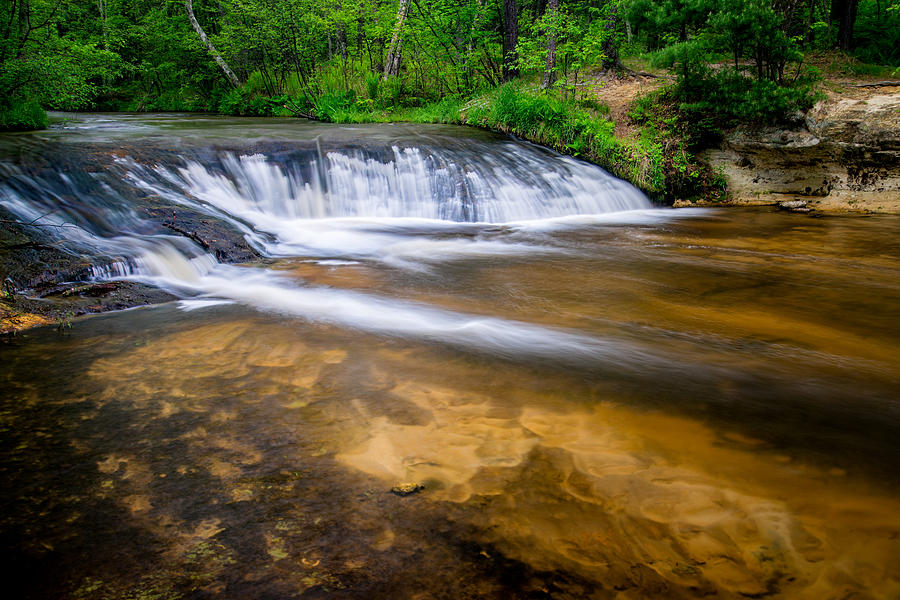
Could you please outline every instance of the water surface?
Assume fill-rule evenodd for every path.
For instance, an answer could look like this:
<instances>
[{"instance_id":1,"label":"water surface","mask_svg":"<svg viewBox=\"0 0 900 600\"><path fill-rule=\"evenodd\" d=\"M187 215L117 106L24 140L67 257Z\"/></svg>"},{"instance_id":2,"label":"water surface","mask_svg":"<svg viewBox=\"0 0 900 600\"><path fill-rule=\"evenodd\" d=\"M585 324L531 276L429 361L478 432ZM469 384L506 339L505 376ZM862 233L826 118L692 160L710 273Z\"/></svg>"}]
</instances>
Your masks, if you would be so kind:
<instances>
[{"instance_id":1,"label":"water surface","mask_svg":"<svg viewBox=\"0 0 900 600\"><path fill-rule=\"evenodd\" d=\"M127 277L160 285L184 297L182 302L79 320L62 333L47 327L0 343L3 553L19 598L697 598L896 598L900 593L900 502L897 491L900 367L900 220L895 217L804 216L761 210L655 210L639 194L594 168L500 136L445 127L337 127L273 121L96 116L35 136L5 142L1 202L24 217L53 206L83 233L66 228L60 243L105 265L95 277ZM133 202L163 197L233 223L267 259L262 265L228 265L145 221ZM402 482L425 486L409 497L389 491ZM95 170L63 169L69 160Z\"/></svg>"}]
</instances>

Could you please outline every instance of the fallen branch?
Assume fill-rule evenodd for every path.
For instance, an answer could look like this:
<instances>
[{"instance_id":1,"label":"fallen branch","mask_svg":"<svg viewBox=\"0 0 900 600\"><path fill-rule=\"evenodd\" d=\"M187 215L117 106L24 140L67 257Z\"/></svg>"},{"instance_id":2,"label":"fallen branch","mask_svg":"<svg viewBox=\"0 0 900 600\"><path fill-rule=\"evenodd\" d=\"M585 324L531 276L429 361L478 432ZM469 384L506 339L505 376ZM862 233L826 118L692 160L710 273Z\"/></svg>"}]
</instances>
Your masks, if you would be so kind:
<instances>
[{"instance_id":1,"label":"fallen branch","mask_svg":"<svg viewBox=\"0 0 900 600\"><path fill-rule=\"evenodd\" d=\"M163 223L164 226L180 234L193 240L202 246L206 250L210 249L210 244L195 232L191 232L179 227L173 223Z\"/></svg>"},{"instance_id":2,"label":"fallen branch","mask_svg":"<svg viewBox=\"0 0 900 600\"><path fill-rule=\"evenodd\" d=\"M64 297L69 297L75 295L80 295L84 294L92 296L102 295L117 290L119 284L116 282L104 282L102 283L93 283L74 287L66 290L60 294Z\"/></svg>"},{"instance_id":3,"label":"fallen branch","mask_svg":"<svg viewBox=\"0 0 900 600\"><path fill-rule=\"evenodd\" d=\"M865 88L866 87L891 87L900 86L900 81L881 81L877 82L868 83L860 84L854 84L853 87Z\"/></svg>"}]
</instances>

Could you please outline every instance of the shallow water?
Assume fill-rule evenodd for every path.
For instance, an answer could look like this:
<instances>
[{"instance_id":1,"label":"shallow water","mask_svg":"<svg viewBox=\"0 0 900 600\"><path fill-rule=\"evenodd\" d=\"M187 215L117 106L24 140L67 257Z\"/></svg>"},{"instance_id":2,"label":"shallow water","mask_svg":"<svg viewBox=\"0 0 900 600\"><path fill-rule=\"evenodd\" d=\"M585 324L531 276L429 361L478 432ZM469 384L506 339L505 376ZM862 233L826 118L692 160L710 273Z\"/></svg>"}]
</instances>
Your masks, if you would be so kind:
<instances>
[{"instance_id":1,"label":"shallow water","mask_svg":"<svg viewBox=\"0 0 900 600\"><path fill-rule=\"evenodd\" d=\"M40 329L0 341L0 455L3 557L18 598L696 598L895 598L900 596L900 502L897 492L900 445L900 219L891 216L818 218L760 210L635 210L487 223L399 218L393 215L275 219L252 192L288 171L270 170L252 185L222 167L223 189L203 199L210 212L234 219L270 258L264 266L223 265L104 212L114 234L85 226L85 246L107 254L113 239L129 277L158 283L184 295L184 302L78 320L68 330ZM532 150L504 139L447 128L422 128L414 137L461 137L441 157ZM152 169L191 169L134 158L129 171L157 191L199 201L190 177L151 178ZM104 129L148 128L99 141L120 145L160 134L159 118L77 123L95 137ZM543 153L550 168L573 169L586 180L603 175ZM390 146L410 139L408 130L369 128ZM225 139L244 122L234 120L199 137ZM403 498L389 490L400 483L419 483L425 489ZM344 139L354 132L315 125L315 134ZM14 199L37 203L20 178ZM186 134L178 141L195 157L198 137ZM64 141L70 129L41 134ZM287 200L305 196L290 187Z\"/></svg>"}]
</instances>

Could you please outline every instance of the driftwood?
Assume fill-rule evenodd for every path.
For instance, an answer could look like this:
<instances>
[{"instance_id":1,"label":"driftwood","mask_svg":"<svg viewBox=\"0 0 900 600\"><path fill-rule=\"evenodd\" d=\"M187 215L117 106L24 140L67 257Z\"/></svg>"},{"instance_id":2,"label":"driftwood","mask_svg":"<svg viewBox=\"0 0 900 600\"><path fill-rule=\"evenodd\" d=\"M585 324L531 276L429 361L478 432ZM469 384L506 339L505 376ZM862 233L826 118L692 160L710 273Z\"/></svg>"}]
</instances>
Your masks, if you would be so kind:
<instances>
[{"instance_id":1,"label":"driftwood","mask_svg":"<svg viewBox=\"0 0 900 600\"><path fill-rule=\"evenodd\" d=\"M853 87L865 88L866 87L889 87L900 86L900 81L880 81L871 83L857 84L853 85Z\"/></svg>"}]
</instances>

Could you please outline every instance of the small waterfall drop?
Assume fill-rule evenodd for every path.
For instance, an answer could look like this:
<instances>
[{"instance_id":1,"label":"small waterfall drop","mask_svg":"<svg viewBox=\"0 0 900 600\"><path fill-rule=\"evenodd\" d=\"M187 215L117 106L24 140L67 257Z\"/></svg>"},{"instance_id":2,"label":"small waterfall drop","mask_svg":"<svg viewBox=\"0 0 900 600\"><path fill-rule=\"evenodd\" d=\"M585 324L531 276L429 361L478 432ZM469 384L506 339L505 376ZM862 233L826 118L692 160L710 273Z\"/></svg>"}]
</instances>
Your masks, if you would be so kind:
<instances>
[{"instance_id":1,"label":"small waterfall drop","mask_svg":"<svg viewBox=\"0 0 900 600\"><path fill-rule=\"evenodd\" d=\"M388 155L380 159L374 151L330 151L323 155L299 152L289 157L221 152L203 162L187 157L182 166L155 165L154 170L174 191L199 200L226 213L262 222L267 219L378 218L415 218L462 222L501 223L590 214L598 214L650 208L649 202L637 189L594 166L556 155L542 163L531 148L509 144L495 154L475 155L471 150L443 151L437 148L391 147ZM144 172L133 175L136 184L158 193L150 175Z\"/></svg>"},{"instance_id":2,"label":"small waterfall drop","mask_svg":"<svg viewBox=\"0 0 900 600\"><path fill-rule=\"evenodd\" d=\"M0 160L0 206L24 222L41 221L63 249L90 262L86 277L98 280L127 279L155 285L185 298L223 299L318 321L391 335L424 337L452 344L471 344L501 352L525 351L551 356L556 347L577 346L585 356L611 355L601 342L533 326L386 299L363 292L309 287L272 269L246 269L222 263L219 256L178 224L182 213L228 225L262 257L328 261L333 265L356 264L360 261L417 272L455 261L511 259L542 254L570 254L578 250L557 244L547 232L574 219L581 223L647 217L651 205L636 188L591 165L513 140L425 136L392 140L315 140L241 142L232 138L225 146L183 138L176 149L140 134L128 143L97 144L84 148L34 144L19 161Z\"/></svg>"}]
</instances>

